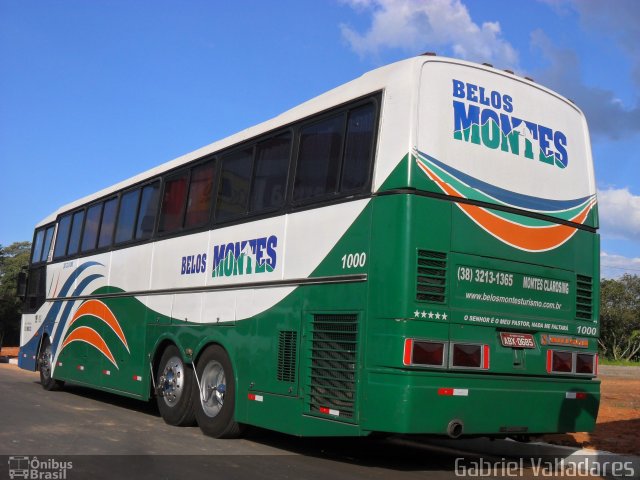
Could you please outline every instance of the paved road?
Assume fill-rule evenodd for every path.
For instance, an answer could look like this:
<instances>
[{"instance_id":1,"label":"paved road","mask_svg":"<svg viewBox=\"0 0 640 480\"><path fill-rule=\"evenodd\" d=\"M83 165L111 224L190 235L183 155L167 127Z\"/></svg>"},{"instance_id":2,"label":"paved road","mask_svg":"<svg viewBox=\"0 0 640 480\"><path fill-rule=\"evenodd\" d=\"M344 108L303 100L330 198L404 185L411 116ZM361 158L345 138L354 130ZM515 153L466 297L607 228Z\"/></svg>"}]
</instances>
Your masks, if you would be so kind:
<instances>
[{"instance_id":1,"label":"paved road","mask_svg":"<svg viewBox=\"0 0 640 480\"><path fill-rule=\"evenodd\" d=\"M251 431L246 438L237 440L218 440L203 436L197 428L178 428L165 425L153 402L146 403L67 384L63 391L47 392L40 387L37 374L19 370L14 366L3 364L0 368L0 478L7 478L9 474L8 456L37 456L38 462L72 462L72 468L66 472L66 479L127 479L132 478L207 479L332 479L455 479L455 462L457 455L452 451L400 438L373 441L368 439L302 439L260 430ZM48 470L46 464L40 470Z\"/></svg>"}]
</instances>

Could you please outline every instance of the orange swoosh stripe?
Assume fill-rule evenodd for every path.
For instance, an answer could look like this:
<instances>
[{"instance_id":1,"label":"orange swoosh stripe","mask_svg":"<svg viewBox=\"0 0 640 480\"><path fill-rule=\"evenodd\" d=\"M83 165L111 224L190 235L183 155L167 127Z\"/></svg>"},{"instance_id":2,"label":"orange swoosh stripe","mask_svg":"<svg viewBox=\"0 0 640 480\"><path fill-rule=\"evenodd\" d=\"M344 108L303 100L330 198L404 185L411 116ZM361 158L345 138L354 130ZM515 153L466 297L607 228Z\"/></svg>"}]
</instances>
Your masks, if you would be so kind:
<instances>
[{"instance_id":1,"label":"orange swoosh stripe","mask_svg":"<svg viewBox=\"0 0 640 480\"><path fill-rule=\"evenodd\" d=\"M96 331L89 327L81 326L71 332L65 339L62 345L61 351L70 343L78 341L86 343L92 346L101 352L106 358L110 360L113 365L118 368L116 361L103 338Z\"/></svg>"},{"instance_id":2,"label":"orange swoosh stripe","mask_svg":"<svg viewBox=\"0 0 640 480\"><path fill-rule=\"evenodd\" d=\"M574 235L577 229L566 225L553 225L541 227L532 227L517 224L496 215L479 206L458 203L457 205L475 222L489 233L508 244L524 250L537 252L549 250L558 247ZM456 189L442 180L422 162L418 161L419 166L427 176L437 184L444 192L453 197L464 198ZM571 221L577 223L583 223L596 201L592 201L577 215Z\"/></svg>"},{"instance_id":3,"label":"orange swoosh stripe","mask_svg":"<svg viewBox=\"0 0 640 480\"><path fill-rule=\"evenodd\" d=\"M122 342L129 352L129 348L124 333L117 319L108 307L102 302L98 300L88 300L80 306L73 316L69 324L70 326L79 318L86 315L91 315L105 322L114 332Z\"/></svg>"}]
</instances>

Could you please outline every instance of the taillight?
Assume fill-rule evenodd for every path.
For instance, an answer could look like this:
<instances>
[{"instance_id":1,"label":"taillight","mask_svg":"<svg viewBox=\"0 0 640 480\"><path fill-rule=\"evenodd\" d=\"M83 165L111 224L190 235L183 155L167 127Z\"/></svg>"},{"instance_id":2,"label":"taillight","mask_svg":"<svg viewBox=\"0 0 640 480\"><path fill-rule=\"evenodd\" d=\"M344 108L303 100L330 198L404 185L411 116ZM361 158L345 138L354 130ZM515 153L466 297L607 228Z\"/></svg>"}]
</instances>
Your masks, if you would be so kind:
<instances>
[{"instance_id":1,"label":"taillight","mask_svg":"<svg viewBox=\"0 0 640 480\"><path fill-rule=\"evenodd\" d=\"M551 372L564 373L571 373L573 370L572 360L573 362L573 356L571 352L551 351Z\"/></svg>"},{"instance_id":2,"label":"taillight","mask_svg":"<svg viewBox=\"0 0 640 480\"><path fill-rule=\"evenodd\" d=\"M410 339L405 339L404 358L404 365L417 365L437 367L442 367L445 363L445 342L439 342L429 341Z\"/></svg>"},{"instance_id":3,"label":"taillight","mask_svg":"<svg viewBox=\"0 0 640 480\"><path fill-rule=\"evenodd\" d=\"M489 369L489 345L469 344L456 343L452 345L452 353L451 366L454 367L470 368Z\"/></svg>"},{"instance_id":4,"label":"taillight","mask_svg":"<svg viewBox=\"0 0 640 480\"><path fill-rule=\"evenodd\" d=\"M594 354L586 354L578 353L576 356L576 368L575 372L581 374L595 374L595 364L596 362Z\"/></svg>"}]
</instances>

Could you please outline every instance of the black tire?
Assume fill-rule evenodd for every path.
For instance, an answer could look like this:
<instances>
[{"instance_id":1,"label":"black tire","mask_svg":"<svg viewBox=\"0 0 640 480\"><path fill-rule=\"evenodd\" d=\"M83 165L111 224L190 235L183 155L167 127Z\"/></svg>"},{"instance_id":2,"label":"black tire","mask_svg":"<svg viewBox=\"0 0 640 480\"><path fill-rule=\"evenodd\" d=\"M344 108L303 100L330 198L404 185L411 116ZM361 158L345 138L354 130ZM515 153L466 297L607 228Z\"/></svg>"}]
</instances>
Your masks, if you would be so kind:
<instances>
[{"instance_id":1,"label":"black tire","mask_svg":"<svg viewBox=\"0 0 640 480\"><path fill-rule=\"evenodd\" d=\"M165 349L159 362L156 377L157 386L156 397L158 407L163 419L167 424L175 426L195 426L194 398L196 400L197 390L192 367L184 363L177 346L171 345Z\"/></svg>"},{"instance_id":2,"label":"black tire","mask_svg":"<svg viewBox=\"0 0 640 480\"><path fill-rule=\"evenodd\" d=\"M196 420L203 433L216 438L236 438L242 435L245 427L235 421L235 404L236 390L234 373L230 359L224 349L217 345L211 345L205 350L198 361L196 368L200 384L199 396L196 401Z\"/></svg>"},{"instance_id":3,"label":"black tire","mask_svg":"<svg viewBox=\"0 0 640 480\"><path fill-rule=\"evenodd\" d=\"M51 370L53 359L49 337L44 337L40 347L37 359L37 364L40 375L40 382L43 388L48 391L60 390L64 385L64 382L53 378Z\"/></svg>"}]
</instances>

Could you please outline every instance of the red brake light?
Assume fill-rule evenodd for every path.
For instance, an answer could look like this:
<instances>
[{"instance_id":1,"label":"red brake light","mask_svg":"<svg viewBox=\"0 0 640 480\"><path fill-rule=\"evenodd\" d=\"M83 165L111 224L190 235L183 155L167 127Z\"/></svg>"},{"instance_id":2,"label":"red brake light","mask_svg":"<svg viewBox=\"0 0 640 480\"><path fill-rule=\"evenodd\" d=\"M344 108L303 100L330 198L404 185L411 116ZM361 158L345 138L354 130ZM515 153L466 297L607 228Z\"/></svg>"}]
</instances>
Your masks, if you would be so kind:
<instances>
[{"instance_id":1,"label":"red brake light","mask_svg":"<svg viewBox=\"0 0 640 480\"><path fill-rule=\"evenodd\" d=\"M406 339L404 346L404 354L403 363L406 365L416 365L438 367L444 366L445 360L445 342L438 342L410 339Z\"/></svg>"},{"instance_id":2,"label":"red brake light","mask_svg":"<svg viewBox=\"0 0 640 480\"><path fill-rule=\"evenodd\" d=\"M438 366L444 366L444 360L445 344L441 342L414 341L413 348L412 363L417 365Z\"/></svg>"},{"instance_id":3,"label":"red brake light","mask_svg":"<svg viewBox=\"0 0 640 480\"><path fill-rule=\"evenodd\" d=\"M571 352L552 351L551 370L552 372L565 373L571 373L573 370L572 366L573 360L573 356Z\"/></svg>"},{"instance_id":4,"label":"red brake light","mask_svg":"<svg viewBox=\"0 0 640 480\"><path fill-rule=\"evenodd\" d=\"M595 354L590 354L578 353L576 356L576 373L583 374L594 374L595 368Z\"/></svg>"},{"instance_id":5,"label":"red brake light","mask_svg":"<svg viewBox=\"0 0 640 480\"><path fill-rule=\"evenodd\" d=\"M482 346L473 344L453 344L453 353L452 366L457 367L482 368Z\"/></svg>"}]
</instances>

